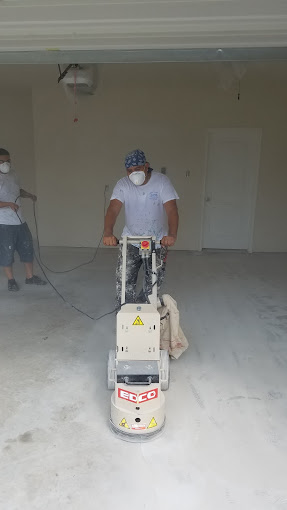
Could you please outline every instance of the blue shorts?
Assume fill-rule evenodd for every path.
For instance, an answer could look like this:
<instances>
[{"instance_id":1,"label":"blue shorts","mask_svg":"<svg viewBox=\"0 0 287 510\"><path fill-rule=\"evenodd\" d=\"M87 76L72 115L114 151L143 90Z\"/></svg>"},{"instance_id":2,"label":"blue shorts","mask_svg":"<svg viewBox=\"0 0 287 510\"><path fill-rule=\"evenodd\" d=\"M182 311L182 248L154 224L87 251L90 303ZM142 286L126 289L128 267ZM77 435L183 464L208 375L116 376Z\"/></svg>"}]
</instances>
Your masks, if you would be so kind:
<instances>
[{"instance_id":1,"label":"blue shorts","mask_svg":"<svg viewBox=\"0 0 287 510\"><path fill-rule=\"evenodd\" d=\"M18 225L10 225L0 224L0 266L8 267L12 265L14 261L14 252L17 251L19 255L21 262L25 263L29 263L33 262L33 253L34 253L32 236L27 223L25 223Z\"/></svg>"}]
</instances>

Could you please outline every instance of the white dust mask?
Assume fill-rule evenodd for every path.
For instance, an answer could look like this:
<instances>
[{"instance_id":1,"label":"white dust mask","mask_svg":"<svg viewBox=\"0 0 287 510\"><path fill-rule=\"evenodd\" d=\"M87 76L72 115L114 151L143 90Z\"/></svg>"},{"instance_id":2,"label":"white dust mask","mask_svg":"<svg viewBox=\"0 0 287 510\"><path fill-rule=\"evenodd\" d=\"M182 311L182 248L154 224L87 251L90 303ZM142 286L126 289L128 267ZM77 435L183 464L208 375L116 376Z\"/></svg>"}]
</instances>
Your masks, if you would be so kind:
<instances>
[{"instance_id":1,"label":"white dust mask","mask_svg":"<svg viewBox=\"0 0 287 510\"><path fill-rule=\"evenodd\" d=\"M0 172L4 174L10 173L9 172L11 168L11 166L10 162L5 162L0 164Z\"/></svg>"},{"instance_id":2,"label":"white dust mask","mask_svg":"<svg viewBox=\"0 0 287 510\"><path fill-rule=\"evenodd\" d=\"M129 179L136 185L142 185L144 182L146 177L144 171L134 171L129 175Z\"/></svg>"}]
</instances>

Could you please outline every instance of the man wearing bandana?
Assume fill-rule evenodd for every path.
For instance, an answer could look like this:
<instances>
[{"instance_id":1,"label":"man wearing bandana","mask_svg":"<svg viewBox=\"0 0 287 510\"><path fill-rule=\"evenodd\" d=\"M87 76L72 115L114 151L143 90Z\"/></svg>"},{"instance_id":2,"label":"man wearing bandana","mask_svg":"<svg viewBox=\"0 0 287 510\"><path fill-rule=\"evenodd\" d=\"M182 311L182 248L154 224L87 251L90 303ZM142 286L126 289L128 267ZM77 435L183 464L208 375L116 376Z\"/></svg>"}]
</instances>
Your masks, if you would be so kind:
<instances>
[{"instance_id":1,"label":"man wearing bandana","mask_svg":"<svg viewBox=\"0 0 287 510\"><path fill-rule=\"evenodd\" d=\"M125 159L125 164L127 175L118 181L113 191L110 203L105 217L104 236L103 242L107 246L117 246L117 240L113 233L113 229L123 204L125 208L125 226L121 236L155 236L160 243L156 248L156 255L158 271L157 276L158 291L164 279L168 247L173 246L176 242L178 226L178 213L176 201L179 198L169 179L164 175L158 172L154 172L147 161L144 152L138 149L129 153ZM142 262L138 247L128 244L127 261L126 288L126 303L139 302L146 302L152 290L151 275L149 271L145 275L145 284L139 295L136 297L136 284L138 275ZM117 305L120 306L121 300L121 283L122 257L120 249L116 274L116 287Z\"/></svg>"}]
</instances>

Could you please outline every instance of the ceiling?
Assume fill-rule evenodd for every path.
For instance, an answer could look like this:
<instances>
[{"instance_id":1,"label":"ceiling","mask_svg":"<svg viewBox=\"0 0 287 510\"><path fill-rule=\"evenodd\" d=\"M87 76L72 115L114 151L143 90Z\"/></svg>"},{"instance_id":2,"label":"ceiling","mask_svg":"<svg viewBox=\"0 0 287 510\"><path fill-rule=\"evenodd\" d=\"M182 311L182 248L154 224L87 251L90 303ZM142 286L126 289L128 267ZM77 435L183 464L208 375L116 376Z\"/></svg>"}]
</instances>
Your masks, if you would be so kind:
<instances>
[{"instance_id":1,"label":"ceiling","mask_svg":"<svg viewBox=\"0 0 287 510\"><path fill-rule=\"evenodd\" d=\"M0 0L0 63L41 62L124 62L177 61L238 60L279 59L287 59L287 0L119 0L91 1L71 0Z\"/></svg>"}]
</instances>

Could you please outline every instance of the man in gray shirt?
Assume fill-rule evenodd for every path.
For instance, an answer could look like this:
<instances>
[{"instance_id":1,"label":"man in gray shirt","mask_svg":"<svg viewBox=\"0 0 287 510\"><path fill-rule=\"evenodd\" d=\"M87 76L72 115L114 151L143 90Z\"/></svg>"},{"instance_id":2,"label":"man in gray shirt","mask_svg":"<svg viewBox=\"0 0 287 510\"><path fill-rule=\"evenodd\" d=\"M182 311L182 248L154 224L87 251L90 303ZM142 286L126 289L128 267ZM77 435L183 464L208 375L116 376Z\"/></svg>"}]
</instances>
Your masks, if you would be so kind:
<instances>
[{"instance_id":1,"label":"man in gray shirt","mask_svg":"<svg viewBox=\"0 0 287 510\"><path fill-rule=\"evenodd\" d=\"M11 169L11 161L9 152L5 149L0 148L0 153L0 266L3 267L8 280L8 291L18 291L19 287L15 279L13 274L14 252L17 251L20 257L20 261L24 263L26 275L26 284L45 285L45 281L33 274L33 264L34 254L32 236L28 226L23 217L21 207L20 198L29 198L36 202L36 196L29 193L20 188L16 175Z\"/></svg>"}]
</instances>

